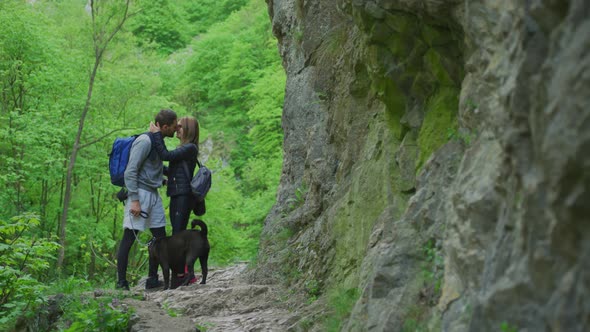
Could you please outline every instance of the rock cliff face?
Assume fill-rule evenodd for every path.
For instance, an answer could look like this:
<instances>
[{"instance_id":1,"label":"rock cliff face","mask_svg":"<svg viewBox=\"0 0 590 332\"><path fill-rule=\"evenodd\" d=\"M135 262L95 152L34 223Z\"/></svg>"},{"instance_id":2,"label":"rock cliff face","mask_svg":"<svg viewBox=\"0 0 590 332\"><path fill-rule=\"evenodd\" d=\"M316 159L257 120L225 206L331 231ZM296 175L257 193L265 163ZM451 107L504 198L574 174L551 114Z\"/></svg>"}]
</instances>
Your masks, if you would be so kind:
<instances>
[{"instance_id":1,"label":"rock cliff face","mask_svg":"<svg viewBox=\"0 0 590 332\"><path fill-rule=\"evenodd\" d=\"M266 0L287 77L283 117L284 139L284 166L276 204L266 219L255 278L270 280L283 279L315 296L324 294L329 307L345 293L352 302L339 328L348 331L442 330L447 331L583 331L590 326L590 113L590 3L585 0ZM309 320L302 319L299 328L309 327Z\"/></svg>"}]
</instances>

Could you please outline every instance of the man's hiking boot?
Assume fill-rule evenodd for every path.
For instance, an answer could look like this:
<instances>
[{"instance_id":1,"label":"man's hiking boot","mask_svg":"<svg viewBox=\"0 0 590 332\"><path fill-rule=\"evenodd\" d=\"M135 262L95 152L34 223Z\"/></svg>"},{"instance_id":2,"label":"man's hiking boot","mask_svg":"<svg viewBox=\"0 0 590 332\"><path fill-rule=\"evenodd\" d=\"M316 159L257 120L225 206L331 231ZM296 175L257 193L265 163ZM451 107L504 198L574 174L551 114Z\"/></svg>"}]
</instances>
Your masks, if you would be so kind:
<instances>
[{"instance_id":1,"label":"man's hiking boot","mask_svg":"<svg viewBox=\"0 0 590 332\"><path fill-rule=\"evenodd\" d=\"M162 287L164 286L164 282L157 279L159 278L155 277L148 277L148 279L146 279L145 285L145 289L152 289Z\"/></svg>"},{"instance_id":2,"label":"man's hiking boot","mask_svg":"<svg viewBox=\"0 0 590 332\"><path fill-rule=\"evenodd\" d=\"M125 290L129 291L130 290L128 282L125 280L119 280L116 285L116 289L121 290Z\"/></svg>"}]
</instances>

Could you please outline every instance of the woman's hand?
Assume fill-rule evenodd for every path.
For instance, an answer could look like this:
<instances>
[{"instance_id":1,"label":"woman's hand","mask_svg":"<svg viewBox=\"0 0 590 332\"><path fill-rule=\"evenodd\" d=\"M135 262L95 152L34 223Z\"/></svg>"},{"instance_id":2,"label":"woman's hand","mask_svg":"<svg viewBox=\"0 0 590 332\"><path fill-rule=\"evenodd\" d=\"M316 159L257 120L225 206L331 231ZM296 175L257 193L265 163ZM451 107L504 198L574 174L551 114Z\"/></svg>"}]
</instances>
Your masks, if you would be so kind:
<instances>
[{"instance_id":1,"label":"woman's hand","mask_svg":"<svg viewBox=\"0 0 590 332\"><path fill-rule=\"evenodd\" d=\"M160 129L159 124L155 124L152 122L150 122L150 126L149 131L152 133L160 132Z\"/></svg>"}]
</instances>

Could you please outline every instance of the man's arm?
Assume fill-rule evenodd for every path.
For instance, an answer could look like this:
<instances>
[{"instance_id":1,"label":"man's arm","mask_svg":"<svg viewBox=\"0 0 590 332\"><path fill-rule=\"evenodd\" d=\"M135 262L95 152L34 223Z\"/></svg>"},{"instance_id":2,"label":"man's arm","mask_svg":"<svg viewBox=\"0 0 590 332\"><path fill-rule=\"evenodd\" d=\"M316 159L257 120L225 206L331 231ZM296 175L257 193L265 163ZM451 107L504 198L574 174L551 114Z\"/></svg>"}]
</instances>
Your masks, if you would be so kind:
<instances>
[{"instance_id":1,"label":"man's arm","mask_svg":"<svg viewBox=\"0 0 590 332\"><path fill-rule=\"evenodd\" d=\"M141 135L134 142L130 151L129 161L124 174L125 185L126 185L128 192L128 196L131 201L139 201L138 188L138 181L139 171L150 152L151 148L151 142L147 135Z\"/></svg>"}]
</instances>

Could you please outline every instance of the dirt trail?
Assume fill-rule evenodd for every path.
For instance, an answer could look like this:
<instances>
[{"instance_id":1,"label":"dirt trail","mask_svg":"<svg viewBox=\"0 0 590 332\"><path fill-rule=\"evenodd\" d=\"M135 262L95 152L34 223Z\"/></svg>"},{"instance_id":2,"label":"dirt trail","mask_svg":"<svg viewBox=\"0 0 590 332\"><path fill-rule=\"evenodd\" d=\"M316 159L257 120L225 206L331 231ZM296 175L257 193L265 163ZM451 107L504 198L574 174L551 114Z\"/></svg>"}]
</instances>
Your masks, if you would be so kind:
<instances>
[{"instance_id":1,"label":"dirt trail","mask_svg":"<svg viewBox=\"0 0 590 332\"><path fill-rule=\"evenodd\" d=\"M210 271L207 285L194 284L173 290L160 290L145 292L145 300L126 299L122 302L136 310L131 322L131 331L277 331L287 331L297 321L301 318L301 313L291 305L285 291L270 285L256 285L245 282L243 276L247 266L244 262L224 269ZM131 291L138 293L143 292L143 282Z\"/></svg>"}]
</instances>

